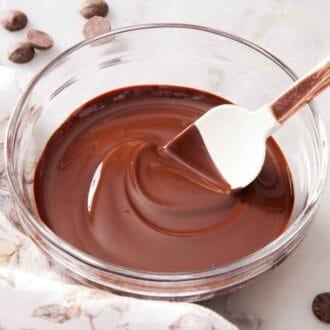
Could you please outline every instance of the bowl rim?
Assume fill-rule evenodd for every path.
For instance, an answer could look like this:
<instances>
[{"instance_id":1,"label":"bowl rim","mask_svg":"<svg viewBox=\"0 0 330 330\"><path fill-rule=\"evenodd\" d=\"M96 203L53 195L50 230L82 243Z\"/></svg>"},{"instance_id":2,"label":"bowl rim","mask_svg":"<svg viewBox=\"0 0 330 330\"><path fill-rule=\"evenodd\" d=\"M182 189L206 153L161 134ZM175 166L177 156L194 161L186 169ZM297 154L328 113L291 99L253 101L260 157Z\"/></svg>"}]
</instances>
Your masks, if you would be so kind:
<instances>
[{"instance_id":1,"label":"bowl rim","mask_svg":"<svg viewBox=\"0 0 330 330\"><path fill-rule=\"evenodd\" d=\"M248 267L262 263L285 246L289 245L292 240L308 225L320 199L326 178L328 162L327 139L325 128L313 101L308 104L316 128L315 132L319 146L319 162L321 170L314 190L309 195L305 206L293 222L282 234L269 244L253 253L242 258L217 268L202 271L178 273L159 273L134 270L102 261L85 253L66 242L49 229L42 221L38 221L35 216L25 205L20 196L20 191L15 179L16 175L15 170L10 158L11 148L13 148L15 139L13 131L17 124L21 111L31 92L41 78L57 65L64 58L78 50L96 41L129 32L154 29L181 29L201 31L232 40L255 51L270 60L289 76L293 81L297 79L297 75L283 62L266 50L252 42L230 33L216 29L192 24L172 23L150 23L130 26L113 30L108 33L79 42L61 53L51 61L33 77L23 92L10 117L5 136L4 145L5 169L9 184L9 190L15 206L19 208L23 215L42 237L46 239L51 245L65 254L86 265L109 273L134 279L161 282L177 282L189 280L197 280L219 276L224 276L230 273L239 273Z\"/></svg>"}]
</instances>

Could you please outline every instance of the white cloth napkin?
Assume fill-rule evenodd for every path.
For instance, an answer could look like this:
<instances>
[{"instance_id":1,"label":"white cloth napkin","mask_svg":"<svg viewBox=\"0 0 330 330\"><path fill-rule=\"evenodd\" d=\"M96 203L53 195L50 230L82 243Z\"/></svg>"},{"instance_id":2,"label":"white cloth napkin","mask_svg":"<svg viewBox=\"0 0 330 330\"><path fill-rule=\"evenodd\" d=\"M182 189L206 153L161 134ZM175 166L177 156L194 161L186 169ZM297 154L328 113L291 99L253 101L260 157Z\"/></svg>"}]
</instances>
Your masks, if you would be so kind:
<instances>
[{"instance_id":1,"label":"white cloth napkin","mask_svg":"<svg viewBox=\"0 0 330 330\"><path fill-rule=\"evenodd\" d=\"M76 285L69 285L49 280L16 270L12 270L7 267L0 267L0 329L72 329L88 329L95 330L108 329L126 330L130 329L189 330L232 330L237 329L214 312L194 304L157 302L121 297L99 290L92 289Z\"/></svg>"}]
</instances>

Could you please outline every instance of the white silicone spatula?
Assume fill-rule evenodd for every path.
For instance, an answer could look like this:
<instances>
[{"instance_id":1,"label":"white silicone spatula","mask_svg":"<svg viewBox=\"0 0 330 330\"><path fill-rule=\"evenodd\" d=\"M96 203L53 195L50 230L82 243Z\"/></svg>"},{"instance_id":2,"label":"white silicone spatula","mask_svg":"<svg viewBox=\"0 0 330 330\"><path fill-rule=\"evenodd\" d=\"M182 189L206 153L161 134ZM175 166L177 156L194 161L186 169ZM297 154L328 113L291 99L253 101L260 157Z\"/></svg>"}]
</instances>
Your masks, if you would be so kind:
<instances>
[{"instance_id":1,"label":"white silicone spatula","mask_svg":"<svg viewBox=\"0 0 330 330\"><path fill-rule=\"evenodd\" d=\"M164 148L170 155L196 172L218 189L228 193L245 187L257 177L264 163L266 147L266 139L276 130L280 128L283 122L291 116L299 109L330 85L330 55L313 69L272 102L264 105L254 111L250 111L236 105L220 105L209 110L192 124L166 144Z\"/></svg>"}]
</instances>

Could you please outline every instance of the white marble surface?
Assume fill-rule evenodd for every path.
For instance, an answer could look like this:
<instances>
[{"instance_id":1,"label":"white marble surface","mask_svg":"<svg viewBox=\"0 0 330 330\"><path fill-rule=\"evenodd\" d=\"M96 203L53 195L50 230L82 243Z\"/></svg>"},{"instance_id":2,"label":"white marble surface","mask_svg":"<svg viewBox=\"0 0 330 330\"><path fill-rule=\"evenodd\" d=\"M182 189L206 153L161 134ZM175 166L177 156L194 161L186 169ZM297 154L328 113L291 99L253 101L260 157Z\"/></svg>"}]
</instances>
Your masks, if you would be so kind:
<instances>
[{"instance_id":1,"label":"white marble surface","mask_svg":"<svg viewBox=\"0 0 330 330\"><path fill-rule=\"evenodd\" d=\"M255 42L280 58L299 74L330 52L330 26L329 22L330 4L329 0L216 0L110 0L112 28L141 23L176 21L210 26L237 34ZM297 329L318 330L329 329L329 325L323 324L313 316L310 306L314 295L322 291L330 291L330 225L329 212L330 184L327 184L324 197L311 230L307 237L292 255L275 270L263 276L252 286L228 297L215 299L205 304L231 319L243 330L262 330ZM80 0L52 1L0 0L0 7L20 7L28 13L32 21L31 26L43 28L53 34L58 46L47 53L39 54L38 58L28 65L20 66L17 71L22 85L40 67L60 51L81 38L81 26L84 20L76 13ZM318 101L330 138L330 93L326 92ZM0 59L3 60L9 43L25 33L21 31L13 36L0 30ZM49 14L40 14L36 3L43 3L42 9Z\"/></svg>"}]
</instances>

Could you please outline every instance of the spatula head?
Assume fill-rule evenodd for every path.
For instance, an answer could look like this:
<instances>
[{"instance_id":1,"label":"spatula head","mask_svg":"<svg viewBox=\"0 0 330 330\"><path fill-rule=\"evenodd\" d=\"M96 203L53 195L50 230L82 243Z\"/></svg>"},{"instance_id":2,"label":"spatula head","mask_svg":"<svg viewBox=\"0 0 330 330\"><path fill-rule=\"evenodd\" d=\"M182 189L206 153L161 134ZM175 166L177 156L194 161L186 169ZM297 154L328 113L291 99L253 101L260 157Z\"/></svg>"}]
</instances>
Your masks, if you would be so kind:
<instances>
[{"instance_id":1,"label":"spatula head","mask_svg":"<svg viewBox=\"0 0 330 330\"><path fill-rule=\"evenodd\" d=\"M211 109L168 143L165 147L171 156L187 166L193 171L197 172L213 186L224 192L231 192L245 187L253 181L259 173L264 163L266 147L266 140L273 128L279 125L271 112L266 106L255 111L247 111L246 109L233 105L222 105Z\"/></svg>"}]
</instances>

